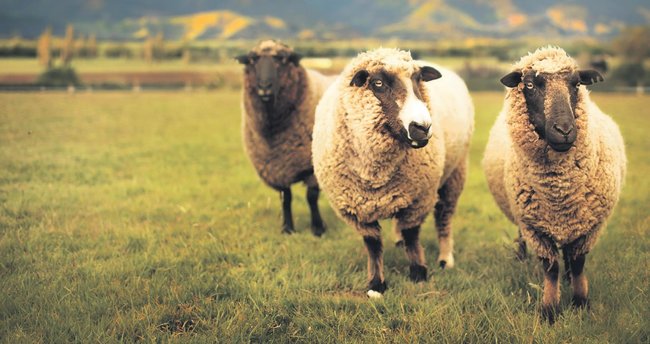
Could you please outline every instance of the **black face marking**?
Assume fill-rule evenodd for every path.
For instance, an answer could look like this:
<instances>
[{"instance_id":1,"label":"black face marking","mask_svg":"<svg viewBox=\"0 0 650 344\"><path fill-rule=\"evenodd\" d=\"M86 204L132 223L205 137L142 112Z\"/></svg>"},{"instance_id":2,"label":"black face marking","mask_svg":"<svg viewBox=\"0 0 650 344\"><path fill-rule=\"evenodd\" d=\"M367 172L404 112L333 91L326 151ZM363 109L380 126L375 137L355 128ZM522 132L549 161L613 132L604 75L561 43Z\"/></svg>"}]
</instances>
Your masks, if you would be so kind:
<instances>
[{"instance_id":1,"label":"black face marking","mask_svg":"<svg viewBox=\"0 0 650 344\"><path fill-rule=\"evenodd\" d=\"M257 96L264 102L268 104L272 103L280 85L279 84L280 76L286 74L290 63L298 67L301 56L294 52L281 52L274 54L268 50L264 50L261 55L254 52L250 52L245 55L241 55L234 58L240 63L246 65L246 73L254 77L256 84Z\"/></svg>"},{"instance_id":2,"label":"black face marking","mask_svg":"<svg viewBox=\"0 0 650 344\"><path fill-rule=\"evenodd\" d=\"M553 74L531 71L522 76L523 92L527 107L530 122L541 139L545 140L554 150L561 152L567 151L573 144L576 138L575 119L575 109L577 105L578 91L580 84L580 78L578 73L569 73ZM511 79L515 76L507 76L503 79ZM505 80L509 82L513 80Z\"/></svg>"},{"instance_id":3,"label":"black face marking","mask_svg":"<svg viewBox=\"0 0 650 344\"><path fill-rule=\"evenodd\" d=\"M366 69L356 72L350 83L350 87L367 87L380 102L384 116L383 128L393 137L404 142L408 142L408 138L405 135L403 127L398 119L400 108L396 101L400 100L403 102L406 98L406 89L402 82L393 75L383 70L370 74Z\"/></svg>"},{"instance_id":4,"label":"black face marking","mask_svg":"<svg viewBox=\"0 0 650 344\"><path fill-rule=\"evenodd\" d=\"M534 74L531 73L520 79L524 86L523 91L527 106L529 118L540 138L545 139L545 123L544 104L545 92L543 78L535 78Z\"/></svg>"}]
</instances>

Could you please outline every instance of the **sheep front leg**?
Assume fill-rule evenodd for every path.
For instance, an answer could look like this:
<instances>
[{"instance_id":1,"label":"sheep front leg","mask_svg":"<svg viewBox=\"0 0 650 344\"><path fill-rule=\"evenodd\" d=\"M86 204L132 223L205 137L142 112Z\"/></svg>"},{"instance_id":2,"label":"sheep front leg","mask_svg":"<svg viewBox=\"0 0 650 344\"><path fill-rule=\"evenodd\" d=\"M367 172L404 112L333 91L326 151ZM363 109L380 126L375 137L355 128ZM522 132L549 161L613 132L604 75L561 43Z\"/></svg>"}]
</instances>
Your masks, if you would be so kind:
<instances>
[{"instance_id":1,"label":"sheep front leg","mask_svg":"<svg viewBox=\"0 0 650 344\"><path fill-rule=\"evenodd\" d=\"M401 230L402 235L404 242L405 251L410 262L409 271L410 269L409 276L410 280L414 282L427 281L427 269L425 259L424 251L419 241L420 226L416 226L411 228Z\"/></svg>"},{"instance_id":2,"label":"sheep front leg","mask_svg":"<svg viewBox=\"0 0 650 344\"><path fill-rule=\"evenodd\" d=\"M383 249L380 231L380 227L377 221L370 223L356 223L356 228L362 236L368 255L368 288L367 295L372 298L380 298L387 288L383 272Z\"/></svg>"},{"instance_id":3,"label":"sheep front leg","mask_svg":"<svg viewBox=\"0 0 650 344\"><path fill-rule=\"evenodd\" d=\"M463 189L466 176L467 160L455 169L438 191L439 198L436 204L434 213L439 242L440 250L437 262L441 268L453 268L454 264L453 249L453 240L451 224L451 218L455 211L459 197Z\"/></svg>"},{"instance_id":4,"label":"sheep front leg","mask_svg":"<svg viewBox=\"0 0 650 344\"><path fill-rule=\"evenodd\" d=\"M576 253L573 246L569 246L562 249L565 261L567 265L567 270L566 274L570 276L570 282L573 294L572 299L572 304L576 307L588 307L588 281L584 273L584 266L586 259L586 253Z\"/></svg>"},{"instance_id":5,"label":"sheep front leg","mask_svg":"<svg viewBox=\"0 0 650 344\"><path fill-rule=\"evenodd\" d=\"M320 212L318 206L318 200L320 191L317 185L307 186L307 199L309 206L311 214L311 226L312 232L315 236L319 237L325 232L326 228L321 217Z\"/></svg>"},{"instance_id":6,"label":"sheep front leg","mask_svg":"<svg viewBox=\"0 0 650 344\"><path fill-rule=\"evenodd\" d=\"M550 324L553 324L559 312L560 291L559 278L559 264L556 259L541 258L544 270L544 280L542 304L542 315L544 319L548 320Z\"/></svg>"},{"instance_id":7,"label":"sheep front leg","mask_svg":"<svg viewBox=\"0 0 650 344\"><path fill-rule=\"evenodd\" d=\"M293 223L291 207L292 197L291 188L284 188L280 190L280 195L282 204L283 216L283 222L282 229L283 233L288 234L295 232Z\"/></svg>"}]
</instances>

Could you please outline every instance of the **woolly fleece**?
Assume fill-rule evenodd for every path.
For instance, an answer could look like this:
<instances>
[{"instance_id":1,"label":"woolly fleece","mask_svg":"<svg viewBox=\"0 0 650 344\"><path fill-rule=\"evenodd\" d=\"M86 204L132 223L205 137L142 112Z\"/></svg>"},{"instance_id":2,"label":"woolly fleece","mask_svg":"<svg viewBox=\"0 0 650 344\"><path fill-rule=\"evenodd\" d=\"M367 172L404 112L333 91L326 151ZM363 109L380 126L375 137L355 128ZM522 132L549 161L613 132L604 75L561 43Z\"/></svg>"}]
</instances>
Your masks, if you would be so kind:
<instances>
[{"instance_id":1,"label":"woolly fleece","mask_svg":"<svg viewBox=\"0 0 650 344\"><path fill-rule=\"evenodd\" d=\"M371 74L382 69L390 73L408 78L425 63L412 60L409 52L393 49L377 49L359 55L349 63L334 84L328 88L317 108L314 135L313 156L315 173L320 185L326 192L330 203L341 218L365 236L378 236L379 232L366 230L364 225L382 219L397 216L397 230L419 226L433 209L438 197L437 191L450 175L458 168L465 168L470 138L473 130L473 106L464 82L452 72L439 66L433 66L443 74L440 79L424 83L426 92L421 92L432 118L433 135L426 147L419 149L413 149L389 135L383 127L386 120L380 102L367 87L350 86L350 82L357 71L364 69ZM462 182L455 186L462 188Z\"/></svg>"},{"instance_id":2,"label":"woolly fleece","mask_svg":"<svg viewBox=\"0 0 650 344\"><path fill-rule=\"evenodd\" d=\"M546 142L538 136L529 120L522 86L507 89L504 106L491 131L483 161L484 170L490 190L499 206L510 220L519 226L522 236L537 255L542 258L556 260L558 255L557 246L574 245L573 256L589 253L600 234L600 229L610 215L618 200L626 171L626 160L623 140L617 125L590 100L588 91L585 86L580 86L575 112L577 137L573 147L565 153L558 153L549 148ZM514 70L552 73L577 71L577 64L562 49L554 47L540 48L534 53L524 57L514 66Z\"/></svg>"},{"instance_id":3,"label":"woolly fleece","mask_svg":"<svg viewBox=\"0 0 650 344\"><path fill-rule=\"evenodd\" d=\"M325 76L317 72L300 66L292 66L288 77L280 80L280 87L276 96L274 114L268 114L262 101L257 97L255 81L245 75L242 99L242 131L245 151L262 180L275 189L287 188L302 178L310 186L318 185L312 173L311 148L314 113L317 103L327 87L336 78ZM261 41L252 51L260 55L265 54L276 55L281 52L292 53L292 48L273 40ZM277 125L282 122L283 128L269 136L263 134L267 126Z\"/></svg>"}]
</instances>

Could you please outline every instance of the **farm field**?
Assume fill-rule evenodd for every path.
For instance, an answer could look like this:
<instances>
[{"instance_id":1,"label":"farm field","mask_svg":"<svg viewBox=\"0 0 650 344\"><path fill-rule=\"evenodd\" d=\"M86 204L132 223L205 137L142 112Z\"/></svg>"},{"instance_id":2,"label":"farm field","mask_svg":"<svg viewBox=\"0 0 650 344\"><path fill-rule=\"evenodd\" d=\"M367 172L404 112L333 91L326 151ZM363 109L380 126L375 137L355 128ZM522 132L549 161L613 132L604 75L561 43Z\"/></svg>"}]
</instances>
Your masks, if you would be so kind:
<instances>
[{"instance_id":1,"label":"farm field","mask_svg":"<svg viewBox=\"0 0 650 344\"><path fill-rule=\"evenodd\" d=\"M385 273L390 288L381 301L366 298L366 253L360 236L336 217L322 194L320 204L329 231L320 239L311 235L304 186L295 185L293 209L297 233L289 236L280 234L280 197L261 182L243 153L240 135L239 90L220 90L206 92L0 93L0 326L0 342L238 342L373 343L386 342L485 343L646 343L650 341L650 185L649 96L592 93L592 99L619 123L627 145L628 173L623 195L601 239L587 259L586 272L590 282L591 310L577 310L570 308L570 287L563 281L562 315L553 327L541 321L537 314L541 300L542 266L535 258L519 263L514 256L515 227L501 214L489 193L480 165L488 131L503 102L502 92L472 93L477 112L469 177L454 220L456 268L444 271L436 269L437 238L431 217L423 226L422 237L431 276L427 283L414 284L408 280L408 262L402 249L395 248L389 222L383 222Z\"/></svg>"}]
</instances>

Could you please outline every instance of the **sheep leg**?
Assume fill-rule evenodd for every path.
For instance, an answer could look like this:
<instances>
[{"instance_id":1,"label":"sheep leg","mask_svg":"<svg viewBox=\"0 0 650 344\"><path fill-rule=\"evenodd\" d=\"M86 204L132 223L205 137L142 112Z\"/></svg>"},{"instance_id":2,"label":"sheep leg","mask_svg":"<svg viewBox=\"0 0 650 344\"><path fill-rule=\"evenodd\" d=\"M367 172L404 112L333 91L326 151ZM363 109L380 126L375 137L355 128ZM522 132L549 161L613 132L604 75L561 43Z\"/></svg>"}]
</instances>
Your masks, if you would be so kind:
<instances>
[{"instance_id":1,"label":"sheep leg","mask_svg":"<svg viewBox=\"0 0 650 344\"><path fill-rule=\"evenodd\" d=\"M564 257L569 267L570 276L571 276L570 280L573 294L572 299L572 304L576 307L589 307L588 296L588 281L584 273L584 266L586 259L586 253L576 252L575 241L573 244L568 246L563 249Z\"/></svg>"},{"instance_id":2,"label":"sheep leg","mask_svg":"<svg viewBox=\"0 0 650 344\"><path fill-rule=\"evenodd\" d=\"M541 308L542 317L547 320L550 324L554 323L556 318L559 313L560 289L559 280L559 265L556 259L541 258L544 270L544 284L543 289L542 310Z\"/></svg>"},{"instance_id":3,"label":"sheep leg","mask_svg":"<svg viewBox=\"0 0 650 344\"><path fill-rule=\"evenodd\" d=\"M368 256L368 290L367 295L372 298L381 297L387 288L383 272L383 249L380 231L380 227L377 221L370 223L356 223L356 228L363 237L364 244L365 244Z\"/></svg>"},{"instance_id":4,"label":"sheep leg","mask_svg":"<svg viewBox=\"0 0 650 344\"><path fill-rule=\"evenodd\" d=\"M565 273L563 274L564 278L567 282L571 283L571 263L569 258L571 253L568 247L566 246L562 248L563 252L563 257L565 269Z\"/></svg>"},{"instance_id":5,"label":"sheep leg","mask_svg":"<svg viewBox=\"0 0 650 344\"><path fill-rule=\"evenodd\" d=\"M463 189L466 176L466 172L467 160L466 160L456 168L438 191L438 201L435 206L434 214L438 236L440 251L437 261L441 268L453 268L454 264L453 249L453 239L451 225L451 218L455 211L459 197Z\"/></svg>"},{"instance_id":6,"label":"sheep leg","mask_svg":"<svg viewBox=\"0 0 650 344\"><path fill-rule=\"evenodd\" d=\"M519 261L523 261L527 259L528 257L527 250L527 246L526 242L523 237L520 229L519 228L518 233L518 238L514 240L517 245L517 251L515 252L516 256Z\"/></svg>"},{"instance_id":7,"label":"sheep leg","mask_svg":"<svg viewBox=\"0 0 650 344\"><path fill-rule=\"evenodd\" d=\"M424 251L419 241L420 226L416 226L411 228L401 230L402 236L404 240L405 251L410 262L410 268L409 279L414 282L427 281L427 269L425 261Z\"/></svg>"},{"instance_id":8,"label":"sheep leg","mask_svg":"<svg viewBox=\"0 0 650 344\"><path fill-rule=\"evenodd\" d=\"M397 221L395 221L393 226L393 230L395 238L395 246L398 247L404 247L404 239L402 235L402 231L399 227L397 223Z\"/></svg>"},{"instance_id":9,"label":"sheep leg","mask_svg":"<svg viewBox=\"0 0 650 344\"><path fill-rule=\"evenodd\" d=\"M295 232L293 223L291 207L292 197L291 188L284 188L280 190L280 195L282 203L283 217L283 222L282 229L283 233L288 234Z\"/></svg>"},{"instance_id":10,"label":"sheep leg","mask_svg":"<svg viewBox=\"0 0 650 344\"><path fill-rule=\"evenodd\" d=\"M323 222L318 206L318 200L320 191L318 185L314 186L307 186L307 196L306 196L309 206L311 214L311 226L312 232L315 236L319 237L325 232L326 228Z\"/></svg>"}]
</instances>

